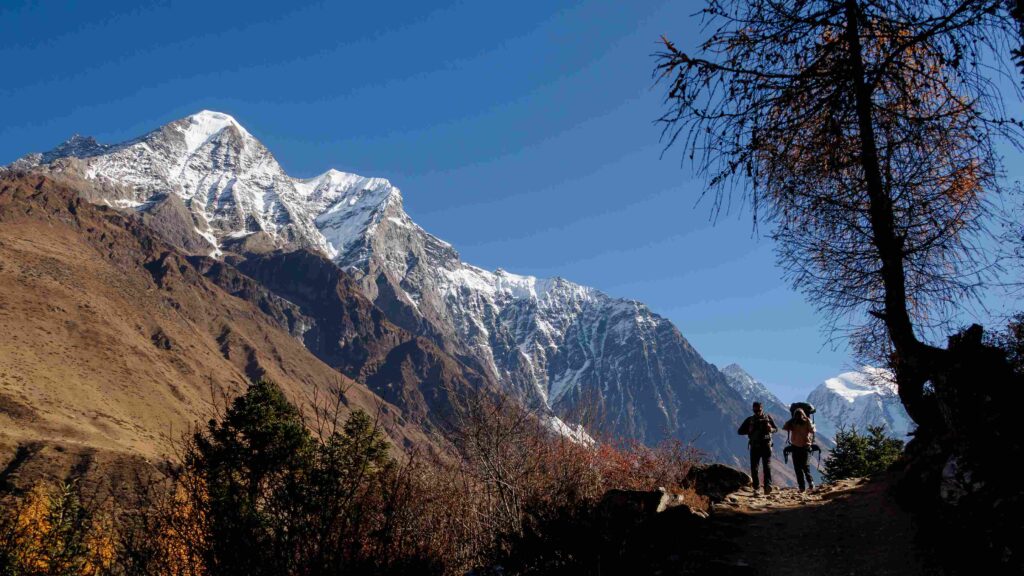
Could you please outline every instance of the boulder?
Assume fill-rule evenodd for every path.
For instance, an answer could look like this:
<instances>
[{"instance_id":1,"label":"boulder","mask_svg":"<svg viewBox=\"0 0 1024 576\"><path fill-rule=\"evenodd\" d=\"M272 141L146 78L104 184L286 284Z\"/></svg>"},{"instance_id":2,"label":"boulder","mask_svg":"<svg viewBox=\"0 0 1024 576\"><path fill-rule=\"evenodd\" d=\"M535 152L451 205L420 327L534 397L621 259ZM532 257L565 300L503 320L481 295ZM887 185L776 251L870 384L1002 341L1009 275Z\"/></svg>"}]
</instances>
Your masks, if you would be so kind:
<instances>
[{"instance_id":1,"label":"boulder","mask_svg":"<svg viewBox=\"0 0 1024 576\"><path fill-rule=\"evenodd\" d=\"M734 468L721 464L710 464L692 467L684 480L684 485L694 489L700 494L709 498L713 504L720 502L728 495L744 487L751 485L751 479L749 475Z\"/></svg>"},{"instance_id":2,"label":"boulder","mask_svg":"<svg viewBox=\"0 0 1024 576\"><path fill-rule=\"evenodd\" d=\"M664 488L654 491L644 491L615 489L607 491L603 496L598 506L598 512L601 517L614 521L629 520L631 524L636 524L653 515L662 507L662 502L668 495Z\"/></svg>"},{"instance_id":3,"label":"boulder","mask_svg":"<svg viewBox=\"0 0 1024 576\"><path fill-rule=\"evenodd\" d=\"M598 514L605 522L623 527L632 527L638 525L660 513L670 509L683 508L695 514L705 514L700 511L694 511L685 503L682 495L674 493L660 486L657 490L649 491L642 491L613 489L605 493L597 507Z\"/></svg>"},{"instance_id":4,"label":"boulder","mask_svg":"<svg viewBox=\"0 0 1024 576\"><path fill-rule=\"evenodd\" d=\"M616 569L610 573L628 573L625 568L635 569L637 565L646 566L660 557L662 551L690 538L704 529L708 514L703 511L693 509L683 501L683 496L662 488L651 491L610 490L604 495L597 508L599 531L606 544L606 558Z\"/></svg>"}]
</instances>

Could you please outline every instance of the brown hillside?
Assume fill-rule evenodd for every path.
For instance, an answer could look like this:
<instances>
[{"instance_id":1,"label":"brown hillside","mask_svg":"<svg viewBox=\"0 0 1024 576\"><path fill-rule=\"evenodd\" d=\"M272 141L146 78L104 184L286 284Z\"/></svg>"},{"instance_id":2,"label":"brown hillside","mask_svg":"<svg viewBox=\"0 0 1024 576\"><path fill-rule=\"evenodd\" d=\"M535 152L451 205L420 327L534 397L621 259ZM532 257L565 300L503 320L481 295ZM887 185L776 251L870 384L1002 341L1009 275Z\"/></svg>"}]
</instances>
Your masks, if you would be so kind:
<instances>
[{"instance_id":1,"label":"brown hillside","mask_svg":"<svg viewBox=\"0 0 1024 576\"><path fill-rule=\"evenodd\" d=\"M427 442L421 432L404 422L399 410L319 360L277 319L250 302L233 296L204 277L181 253L156 238L141 222L80 199L78 191L42 175L0 175L0 444L8 461L18 447L38 442L65 447L157 457L169 453L171 441L194 423L204 421L245 388L247 379L265 375L279 383L287 395L308 413L314 397L325 402L339 386L346 388L344 403L374 412L380 407L386 429L399 444ZM277 300L280 315L288 316L287 303Z\"/></svg>"}]
</instances>

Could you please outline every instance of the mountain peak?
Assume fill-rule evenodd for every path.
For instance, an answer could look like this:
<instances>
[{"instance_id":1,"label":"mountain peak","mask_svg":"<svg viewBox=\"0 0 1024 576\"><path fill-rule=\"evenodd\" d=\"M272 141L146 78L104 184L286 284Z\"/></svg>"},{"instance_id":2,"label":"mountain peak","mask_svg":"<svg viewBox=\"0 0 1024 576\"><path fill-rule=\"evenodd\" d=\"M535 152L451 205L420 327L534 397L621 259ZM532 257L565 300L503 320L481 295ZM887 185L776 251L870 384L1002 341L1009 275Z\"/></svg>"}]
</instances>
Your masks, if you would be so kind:
<instances>
[{"instance_id":1,"label":"mountain peak","mask_svg":"<svg viewBox=\"0 0 1024 576\"><path fill-rule=\"evenodd\" d=\"M748 402L757 401L761 402L769 412L784 415L788 413L787 407L766 386L751 375L737 363L733 363L719 370L725 376L729 385L741 395Z\"/></svg>"},{"instance_id":2,"label":"mountain peak","mask_svg":"<svg viewBox=\"0 0 1024 576\"><path fill-rule=\"evenodd\" d=\"M251 134L231 116L225 113L207 110L203 110L171 124L177 128L184 136L187 150L189 155L194 153L213 137L230 127L238 131L242 137L252 138Z\"/></svg>"},{"instance_id":3,"label":"mountain peak","mask_svg":"<svg viewBox=\"0 0 1024 576\"><path fill-rule=\"evenodd\" d=\"M816 416L820 431L827 436L833 436L842 426L854 426L863 432L868 426L884 424L888 433L901 438L914 427L899 398L892 372L886 369L863 365L859 370L846 372L826 380L809 394L808 399L818 410Z\"/></svg>"},{"instance_id":4,"label":"mountain peak","mask_svg":"<svg viewBox=\"0 0 1024 576\"><path fill-rule=\"evenodd\" d=\"M52 150L41 155L40 160L45 163L50 162L56 159L70 156L79 157L86 157L101 154L110 147L99 143L92 136L85 136L76 133L64 142Z\"/></svg>"},{"instance_id":5,"label":"mountain peak","mask_svg":"<svg viewBox=\"0 0 1024 576\"><path fill-rule=\"evenodd\" d=\"M857 398L868 395L897 396L897 390L892 372L883 368L878 368L870 366L863 366L860 370L847 372L826 380L822 385L849 403L855 402Z\"/></svg>"},{"instance_id":6,"label":"mountain peak","mask_svg":"<svg viewBox=\"0 0 1024 576\"><path fill-rule=\"evenodd\" d=\"M739 375L741 374L750 377L749 373L746 372L738 363L733 363L728 365L721 369L722 372L728 374L730 373Z\"/></svg>"},{"instance_id":7,"label":"mountain peak","mask_svg":"<svg viewBox=\"0 0 1024 576\"><path fill-rule=\"evenodd\" d=\"M351 173L340 171L332 168L317 176L309 179L299 180L306 185L306 189L311 191L324 186L337 190L350 190L354 189L366 192L383 191L387 195L400 195L400 191L387 178L373 177L366 177ZM314 184L311 188L307 185Z\"/></svg>"},{"instance_id":8,"label":"mountain peak","mask_svg":"<svg viewBox=\"0 0 1024 576\"><path fill-rule=\"evenodd\" d=\"M244 129L233 116L226 113L204 109L188 116L185 119L197 124L219 125L222 128L230 124L244 130Z\"/></svg>"}]
</instances>

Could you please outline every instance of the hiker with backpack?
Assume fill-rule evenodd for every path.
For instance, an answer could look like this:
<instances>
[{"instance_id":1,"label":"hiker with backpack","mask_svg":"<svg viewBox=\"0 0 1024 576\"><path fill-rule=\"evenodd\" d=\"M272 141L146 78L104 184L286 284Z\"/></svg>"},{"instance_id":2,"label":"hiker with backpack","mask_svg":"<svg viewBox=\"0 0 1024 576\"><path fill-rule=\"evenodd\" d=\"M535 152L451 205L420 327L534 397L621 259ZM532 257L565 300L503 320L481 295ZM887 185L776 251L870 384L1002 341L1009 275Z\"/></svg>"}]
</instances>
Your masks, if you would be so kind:
<instances>
[{"instance_id":1,"label":"hiker with backpack","mask_svg":"<svg viewBox=\"0 0 1024 576\"><path fill-rule=\"evenodd\" d=\"M793 464L797 479L799 491L804 492L805 488L813 490L814 486L809 466L809 458L814 442L815 428L804 407L795 405L791 409L791 417L782 428L788 432L788 445L785 451L793 457Z\"/></svg>"},{"instance_id":2,"label":"hiker with backpack","mask_svg":"<svg viewBox=\"0 0 1024 576\"><path fill-rule=\"evenodd\" d=\"M750 450L750 462L752 483L754 492L758 490L760 485L758 469L763 464L764 484L764 495L772 493L771 461L772 453L772 435L779 430L772 417L764 411L760 402L753 402L753 414L745 419L738 430L738 434L748 436L748 446Z\"/></svg>"}]
</instances>

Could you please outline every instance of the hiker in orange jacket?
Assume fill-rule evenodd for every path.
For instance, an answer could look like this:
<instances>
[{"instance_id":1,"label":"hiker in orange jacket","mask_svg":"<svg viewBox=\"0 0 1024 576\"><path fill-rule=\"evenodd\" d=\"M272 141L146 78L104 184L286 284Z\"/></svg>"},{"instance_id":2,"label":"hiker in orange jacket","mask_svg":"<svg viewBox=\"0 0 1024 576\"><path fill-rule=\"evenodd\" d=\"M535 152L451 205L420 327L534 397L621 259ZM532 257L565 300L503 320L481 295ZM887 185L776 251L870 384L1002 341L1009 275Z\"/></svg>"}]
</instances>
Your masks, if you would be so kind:
<instances>
[{"instance_id":1,"label":"hiker in orange jacket","mask_svg":"<svg viewBox=\"0 0 1024 576\"><path fill-rule=\"evenodd\" d=\"M783 427L789 434L789 441L792 447L791 454L800 492L805 492L805 477L806 479L806 487L813 491L814 486L808 463L810 450L813 443L815 430L814 425L802 408L798 408L792 413L792 418L785 423Z\"/></svg>"},{"instance_id":2,"label":"hiker in orange jacket","mask_svg":"<svg viewBox=\"0 0 1024 576\"><path fill-rule=\"evenodd\" d=\"M763 463L764 475L764 494L770 494L772 490L771 463L772 451L772 435L779 430L772 417L764 411L760 402L753 402L753 415L746 418L741 425L738 431L739 435L747 435L749 440L751 475L754 493L759 489L759 478L758 469Z\"/></svg>"}]
</instances>

